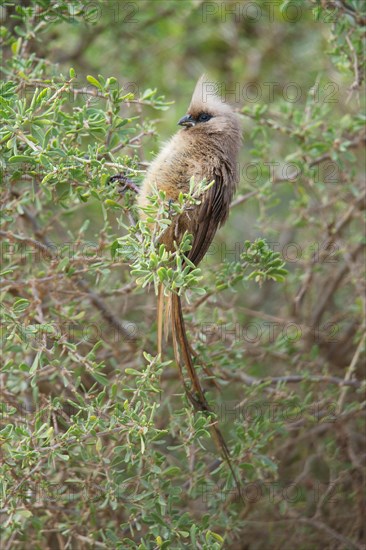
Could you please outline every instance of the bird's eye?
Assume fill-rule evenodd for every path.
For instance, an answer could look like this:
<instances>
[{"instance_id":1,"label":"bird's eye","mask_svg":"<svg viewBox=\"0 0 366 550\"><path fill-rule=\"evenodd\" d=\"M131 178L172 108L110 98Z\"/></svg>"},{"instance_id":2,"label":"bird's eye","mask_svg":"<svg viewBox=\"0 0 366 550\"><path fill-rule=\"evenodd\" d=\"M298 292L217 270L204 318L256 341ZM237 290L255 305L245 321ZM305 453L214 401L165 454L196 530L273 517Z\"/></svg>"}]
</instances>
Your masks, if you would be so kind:
<instances>
[{"instance_id":1,"label":"bird's eye","mask_svg":"<svg viewBox=\"0 0 366 550\"><path fill-rule=\"evenodd\" d=\"M201 113L199 116L198 121L200 122L204 122L209 120L213 117L207 113Z\"/></svg>"}]
</instances>

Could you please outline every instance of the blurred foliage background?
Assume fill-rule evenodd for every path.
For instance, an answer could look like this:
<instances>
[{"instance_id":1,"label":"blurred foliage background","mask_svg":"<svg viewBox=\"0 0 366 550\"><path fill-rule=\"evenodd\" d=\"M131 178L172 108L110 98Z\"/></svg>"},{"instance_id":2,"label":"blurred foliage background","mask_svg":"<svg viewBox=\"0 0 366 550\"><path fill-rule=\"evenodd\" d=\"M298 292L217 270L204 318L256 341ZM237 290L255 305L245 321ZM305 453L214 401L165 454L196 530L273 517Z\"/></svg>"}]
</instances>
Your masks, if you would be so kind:
<instances>
[{"instance_id":1,"label":"blurred foliage background","mask_svg":"<svg viewBox=\"0 0 366 550\"><path fill-rule=\"evenodd\" d=\"M363 0L201 1L122 1L2 0L0 10L3 56L0 107L1 179L1 371L2 409L0 430L2 545L3 549L169 548L248 549L364 548L364 460L365 456L364 363L365 334L364 231L365 188L364 39L366 12ZM242 485L245 504L238 500L227 466L220 463L208 429L210 419L194 413L186 400L168 342L162 362L156 355L155 296L153 290L137 285L121 240L136 217L134 194L108 178L121 172L138 186L150 161L186 111L196 79L205 72L219 84L223 96L235 105L243 120L244 143L240 160L240 185L227 224L219 232L201 267L201 279L187 293L185 317L207 396L225 434ZM249 278L244 259L245 240L263 239L286 263L288 274L284 281ZM144 253L137 233L129 236L137 258ZM159 267L150 257L152 274Z\"/></svg>"}]
</instances>

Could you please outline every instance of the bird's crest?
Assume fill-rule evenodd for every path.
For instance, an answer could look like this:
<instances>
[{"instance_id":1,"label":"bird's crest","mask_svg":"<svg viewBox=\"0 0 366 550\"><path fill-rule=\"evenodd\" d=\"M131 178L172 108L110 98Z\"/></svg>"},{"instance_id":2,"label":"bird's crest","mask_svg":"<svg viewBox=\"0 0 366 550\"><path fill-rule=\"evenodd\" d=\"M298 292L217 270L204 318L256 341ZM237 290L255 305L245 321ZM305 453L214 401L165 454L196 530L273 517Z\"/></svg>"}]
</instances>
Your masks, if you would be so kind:
<instances>
[{"instance_id":1,"label":"bird's crest","mask_svg":"<svg viewBox=\"0 0 366 550\"><path fill-rule=\"evenodd\" d=\"M209 79L204 73L199 79L195 87L192 97L190 105L188 109L188 113L193 114L198 114L204 112L214 113L230 110L232 109L222 100L220 93L220 84Z\"/></svg>"}]
</instances>

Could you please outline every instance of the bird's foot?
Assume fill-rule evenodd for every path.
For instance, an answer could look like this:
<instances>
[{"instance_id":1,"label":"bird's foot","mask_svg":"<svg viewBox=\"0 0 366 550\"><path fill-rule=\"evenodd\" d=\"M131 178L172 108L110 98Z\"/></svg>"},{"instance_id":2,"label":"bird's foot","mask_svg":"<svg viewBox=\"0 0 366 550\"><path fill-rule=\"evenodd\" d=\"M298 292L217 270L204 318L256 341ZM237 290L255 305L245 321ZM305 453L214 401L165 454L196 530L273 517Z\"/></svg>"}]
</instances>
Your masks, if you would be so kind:
<instances>
[{"instance_id":1,"label":"bird's foot","mask_svg":"<svg viewBox=\"0 0 366 550\"><path fill-rule=\"evenodd\" d=\"M121 184L122 187L117 191L122 194L123 194L128 190L129 190L137 194L141 191L139 187L135 185L136 184L124 174L120 173L110 177L109 179L109 183L113 183L117 181L117 182Z\"/></svg>"}]
</instances>

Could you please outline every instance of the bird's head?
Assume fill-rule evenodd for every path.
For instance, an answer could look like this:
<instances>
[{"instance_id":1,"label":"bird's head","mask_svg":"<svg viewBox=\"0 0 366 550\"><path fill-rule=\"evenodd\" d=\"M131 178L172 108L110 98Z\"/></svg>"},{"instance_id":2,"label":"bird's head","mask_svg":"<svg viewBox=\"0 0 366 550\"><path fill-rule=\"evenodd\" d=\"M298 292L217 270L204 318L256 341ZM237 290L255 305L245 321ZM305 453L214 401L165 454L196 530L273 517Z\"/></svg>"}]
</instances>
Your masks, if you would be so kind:
<instances>
[{"instance_id":1,"label":"bird's head","mask_svg":"<svg viewBox=\"0 0 366 550\"><path fill-rule=\"evenodd\" d=\"M222 134L234 132L235 133L240 132L240 123L238 117L232 108L221 99L218 93L217 86L215 83L209 81L204 74L197 82L191 101L186 114L178 121L178 125L183 126L185 131L196 134Z\"/></svg>"}]
</instances>

